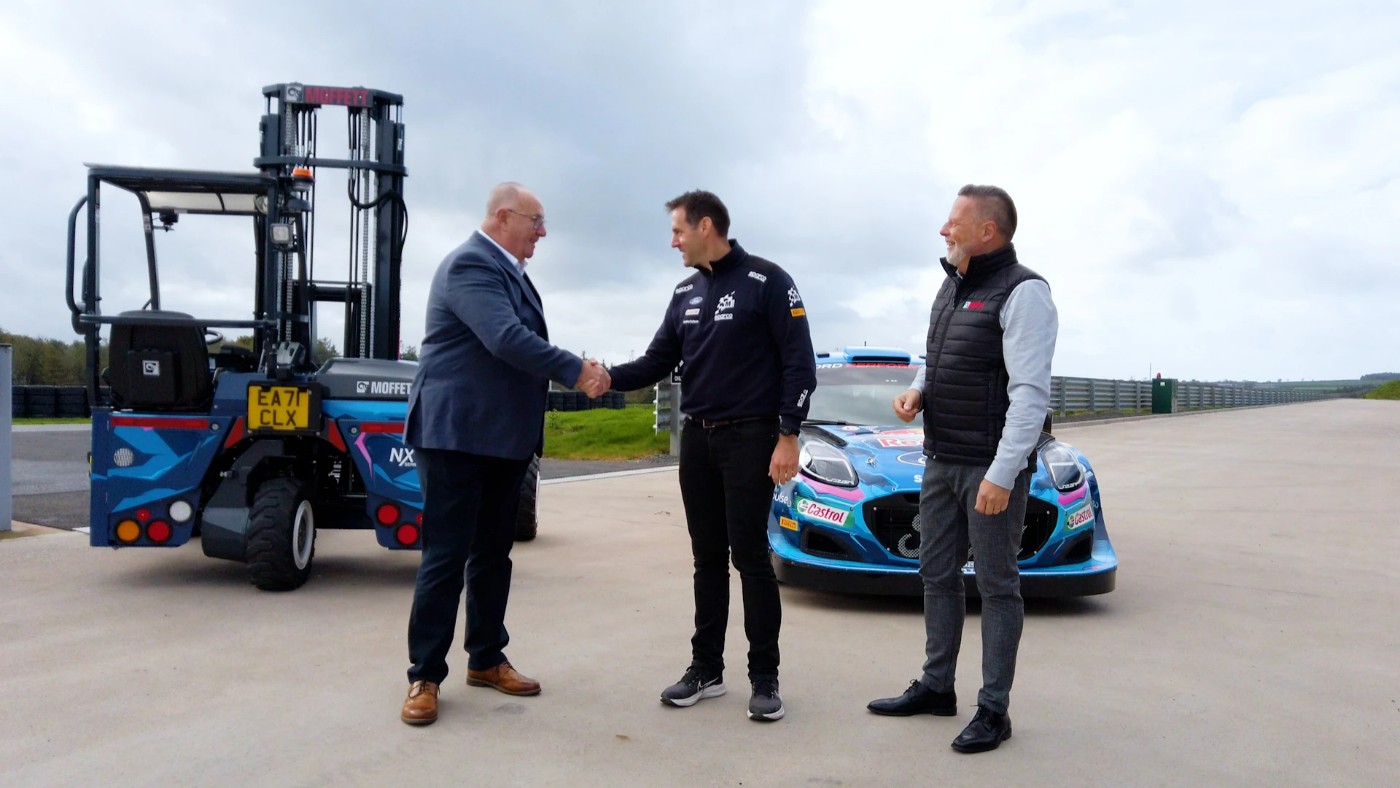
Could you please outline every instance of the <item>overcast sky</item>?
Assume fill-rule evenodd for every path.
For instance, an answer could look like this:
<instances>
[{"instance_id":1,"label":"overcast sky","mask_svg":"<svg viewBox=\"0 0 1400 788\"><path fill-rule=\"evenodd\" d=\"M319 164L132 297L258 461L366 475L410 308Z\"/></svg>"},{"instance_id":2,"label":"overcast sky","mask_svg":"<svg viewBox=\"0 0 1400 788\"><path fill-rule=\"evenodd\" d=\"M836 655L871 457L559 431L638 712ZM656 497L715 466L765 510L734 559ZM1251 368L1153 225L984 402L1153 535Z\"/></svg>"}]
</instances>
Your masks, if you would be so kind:
<instances>
[{"instance_id":1,"label":"overcast sky","mask_svg":"<svg viewBox=\"0 0 1400 788\"><path fill-rule=\"evenodd\" d=\"M790 271L803 293L818 350L863 343L920 350L945 248L938 232L958 188L968 182L1000 184L1017 200L1019 258L1050 281L1061 319L1054 374L1096 378L1332 379L1400 369L1400 235L1400 7L1391 2L1289 2L1050 0L1043 2L639 2L260 2L10 0L0 12L0 87L7 107L0 128L0 326L10 332L74 340L63 296L66 216L84 190L84 162L252 171L265 85L286 82L375 88L404 95L410 224L403 276L403 342L420 343L428 282L440 259L479 225L489 188L507 178L531 186L544 201L549 231L530 264L556 344L616 363L643 352L684 269L670 241L664 201L692 187L714 190L729 206L735 239ZM244 318L251 307L251 233L188 221L173 232L163 261L164 307L218 317ZM104 202L104 312L120 311L143 285L135 202ZM346 144L342 110L322 110L320 154L337 158ZM345 257L345 242L322 228L317 266ZM345 210L323 191L318 204L326 228Z\"/></svg>"}]
</instances>

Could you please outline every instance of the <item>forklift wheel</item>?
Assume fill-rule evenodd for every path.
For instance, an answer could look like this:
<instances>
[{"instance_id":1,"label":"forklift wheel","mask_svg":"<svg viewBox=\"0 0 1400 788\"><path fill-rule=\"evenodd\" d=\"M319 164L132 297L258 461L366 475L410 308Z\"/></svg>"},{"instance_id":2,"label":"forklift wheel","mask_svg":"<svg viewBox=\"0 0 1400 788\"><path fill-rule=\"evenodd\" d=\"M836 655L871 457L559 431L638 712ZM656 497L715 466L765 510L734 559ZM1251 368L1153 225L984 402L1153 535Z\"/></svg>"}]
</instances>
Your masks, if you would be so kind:
<instances>
[{"instance_id":1,"label":"forklift wheel","mask_svg":"<svg viewBox=\"0 0 1400 788\"><path fill-rule=\"evenodd\" d=\"M288 478L273 478L261 485L255 495L249 518L246 555L252 584L262 590L273 591L293 590L303 585L310 576L316 534L313 505L304 493L302 482Z\"/></svg>"}]
</instances>

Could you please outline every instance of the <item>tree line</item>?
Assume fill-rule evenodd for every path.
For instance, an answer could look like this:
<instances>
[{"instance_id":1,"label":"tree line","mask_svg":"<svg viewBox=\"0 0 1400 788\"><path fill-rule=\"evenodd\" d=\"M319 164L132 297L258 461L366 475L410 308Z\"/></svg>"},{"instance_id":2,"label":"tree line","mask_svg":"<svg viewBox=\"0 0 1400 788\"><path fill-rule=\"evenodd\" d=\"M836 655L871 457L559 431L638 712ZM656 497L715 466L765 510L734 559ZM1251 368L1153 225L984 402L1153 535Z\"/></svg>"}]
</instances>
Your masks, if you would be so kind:
<instances>
[{"instance_id":1,"label":"tree line","mask_svg":"<svg viewBox=\"0 0 1400 788\"><path fill-rule=\"evenodd\" d=\"M85 344L81 339L66 343L59 340L29 337L0 330L0 344L11 344L12 380L13 385L84 385L86 380ZM102 362L105 367L107 356L105 342L101 348Z\"/></svg>"},{"instance_id":2,"label":"tree line","mask_svg":"<svg viewBox=\"0 0 1400 788\"><path fill-rule=\"evenodd\" d=\"M32 337L11 333L0 328L0 344L12 345L12 385L52 385L56 386L85 385L87 381L86 373L85 344L81 338L67 343L58 340ZM325 338L316 340L313 358L324 360L339 355L335 345ZM228 341L232 344L252 349L253 336L246 335ZM100 345L100 368L105 369L108 364L108 345L104 340ZM407 360L417 360L417 349L413 346L406 346L401 357Z\"/></svg>"}]
</instances>

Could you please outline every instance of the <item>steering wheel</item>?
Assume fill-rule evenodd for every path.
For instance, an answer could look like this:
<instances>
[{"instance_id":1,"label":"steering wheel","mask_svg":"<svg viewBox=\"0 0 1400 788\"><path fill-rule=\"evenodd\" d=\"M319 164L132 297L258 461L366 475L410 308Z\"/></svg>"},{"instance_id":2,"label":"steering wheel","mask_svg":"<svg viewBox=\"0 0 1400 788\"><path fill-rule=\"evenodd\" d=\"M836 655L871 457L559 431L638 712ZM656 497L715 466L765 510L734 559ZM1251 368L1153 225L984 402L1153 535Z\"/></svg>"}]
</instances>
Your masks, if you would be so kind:
<instances>
[{"instance_id":1,"label":"steering wheel","mask_svg":"<svg viewBox=\"0 0 1400 788\"><path fill-rule=\"evenodd\" d=\"M204 331L204 339L207 346L212 346L220 343L224 341L224 337L221 332L211 329L206 328Z\"/></svg>"}]
</instances>

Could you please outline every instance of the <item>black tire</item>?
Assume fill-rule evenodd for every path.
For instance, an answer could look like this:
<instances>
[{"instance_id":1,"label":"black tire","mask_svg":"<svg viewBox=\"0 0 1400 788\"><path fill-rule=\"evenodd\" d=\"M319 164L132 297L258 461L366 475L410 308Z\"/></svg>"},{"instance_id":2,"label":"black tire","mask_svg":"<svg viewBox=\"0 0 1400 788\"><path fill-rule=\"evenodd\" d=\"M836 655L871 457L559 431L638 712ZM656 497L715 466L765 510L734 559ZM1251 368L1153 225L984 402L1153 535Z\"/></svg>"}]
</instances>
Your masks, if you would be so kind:
<instances>
[{"instance_id":1,"label":"black tire","mask_svg":"<svg viewBox=\"0 0 1400 788\"><path fill-rule=\"evenodd\" d=\"M515 531L515 541L532 541L537 535L538 525L537 510L540 470L540 461L538 457L533 457L522 481Z\"/></svg>"},{"instance_id":2,"label":"black tire","mask_svg":"<svg viewBox=\"0 0 1400 788\"><path fill-rule=\"evenodd\" d=\"M274 478L263 483L256 492L250 513L246 554L251 584L264 591L288 591L301 587L310 576L315 546L315 527L314 508L304 491L302 483L294 479Z\"/></svg>"}]
</instances>

